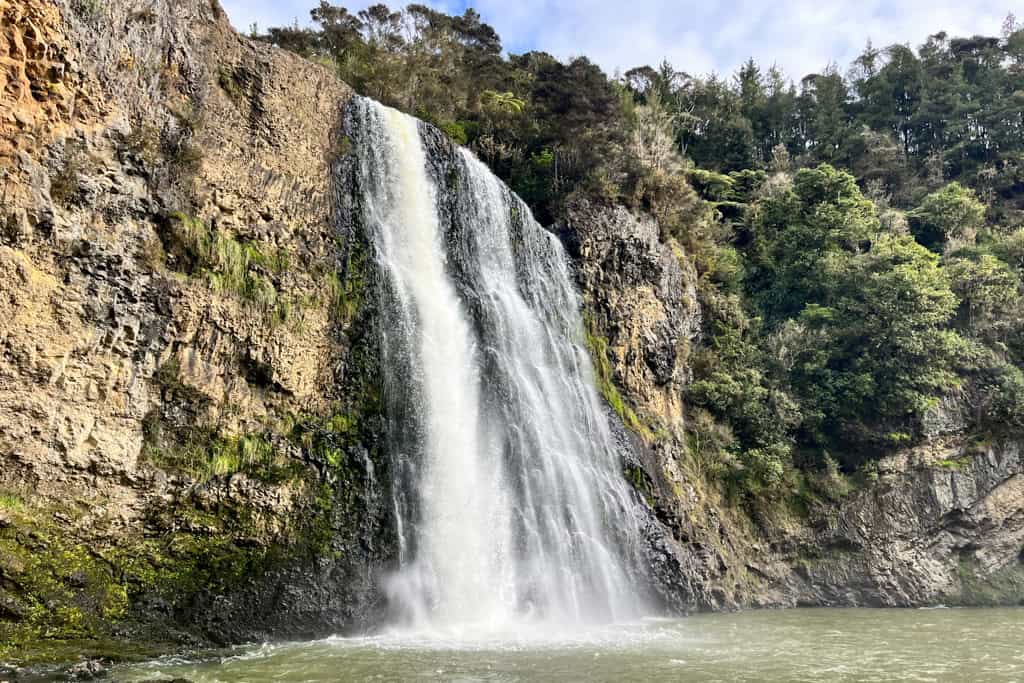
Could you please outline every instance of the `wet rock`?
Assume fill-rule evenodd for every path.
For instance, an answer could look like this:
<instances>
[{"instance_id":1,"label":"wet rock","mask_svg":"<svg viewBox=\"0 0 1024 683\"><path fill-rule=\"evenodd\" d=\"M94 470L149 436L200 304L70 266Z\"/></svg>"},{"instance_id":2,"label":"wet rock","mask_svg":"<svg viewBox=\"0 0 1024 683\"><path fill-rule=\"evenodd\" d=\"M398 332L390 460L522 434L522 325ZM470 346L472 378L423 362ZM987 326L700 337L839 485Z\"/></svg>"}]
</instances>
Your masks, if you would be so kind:
<instances>
[{"instance_id":1,"label":"wet rock","mask_svg":"<svg viewBox=\"0 0 1024 683\"><path fill-rule=\"evenodd\" d=\"M17 622L22 620L27 616L28 612L27 608L19 601L2 589L0 589L0 618ZM0 578L4 578L1 573Z\"/></svg>"},{"instance_id":2,"label":"wet rock","mask_svg":"<svg viewBox=\"0 0 1024 683\"><path fill-rule=\"evenodd\" d=\"M63 680L76 681L92 680L103 677L107 674L108 670L107 666L102 662L98 660L84 660L69 667L64 670Z\"/></svg>"}]
</instances>

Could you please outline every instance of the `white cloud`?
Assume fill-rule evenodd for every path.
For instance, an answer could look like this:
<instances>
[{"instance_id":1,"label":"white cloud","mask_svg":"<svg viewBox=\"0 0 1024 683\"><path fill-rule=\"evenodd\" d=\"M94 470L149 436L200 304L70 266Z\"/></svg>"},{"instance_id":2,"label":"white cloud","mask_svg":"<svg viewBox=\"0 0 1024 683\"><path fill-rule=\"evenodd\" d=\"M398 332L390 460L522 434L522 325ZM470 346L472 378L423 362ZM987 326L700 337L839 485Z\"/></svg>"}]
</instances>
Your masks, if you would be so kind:
<instances>
[{"instance_id":1,"label":"white cloud","mask_svg":"<svg viewBox=\"0 0 1024 683\"><path fill-rule=\"evenodd\" d=\"M570 2L550 0L436 0L430 5L454 11L469 3L500 33L507 50L541 49L562 58L586 55L610 72L642 64L654 65L667 58L676 68L693 73L730 73L749 56L765 66L777 63L793 78L819 70L832 60L845 68L870 38L877 47L899 42L917 46L929 35L943 29L952 35L997 34L1008 9L1007 0L903 0L863 0L857 3L835 0L733 0L727 4L708 0L634 0L624 1L581 0ZM235 25L244 31L253 20L263 27L291 22L295 18L304 23L315 0L276 2L272 0L222 0ZM334 1L355 11L372 3Z\"/></svg>"}]
</instances>

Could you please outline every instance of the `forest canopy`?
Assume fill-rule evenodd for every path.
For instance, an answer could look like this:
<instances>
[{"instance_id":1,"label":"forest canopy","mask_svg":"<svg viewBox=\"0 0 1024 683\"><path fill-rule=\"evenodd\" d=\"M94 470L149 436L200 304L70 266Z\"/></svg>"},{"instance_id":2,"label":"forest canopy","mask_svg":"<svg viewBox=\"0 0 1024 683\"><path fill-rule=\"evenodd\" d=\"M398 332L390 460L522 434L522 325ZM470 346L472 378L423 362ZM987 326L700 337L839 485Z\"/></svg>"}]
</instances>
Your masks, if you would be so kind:
<instances>
[{"instance_id":1,"label":"forest canopy","mask_svg":"<svg viewBox=\"0 0 1024 683\"><path fill-rule=\"evenodd\" d=\"M311 11L312 27L276 27L252 36L322 63L363 94L432 122L458 143L467 145L528 203L542 223L553 223L576 200L621 204L657 217L665 240L676 240L698 265L704 331L688 392L690 442L745 492L777 490L790 471L840 467L849 471L940 431L942 422L955 412L982 437L1024 427L1024 311L1021 300L1024 271L1024 27L1010 15L999 36L956 37L938 32L921 45L868 46L845 70L834 64L798 79L748 60L730 76L689 74L672 64L642 65L611 78L584 56L563 62L546 53L505 54L498 33L472 9L454 17L415 3L398 12L380 4L355 13L323 1Z\"/></svg>"}]
</instances>

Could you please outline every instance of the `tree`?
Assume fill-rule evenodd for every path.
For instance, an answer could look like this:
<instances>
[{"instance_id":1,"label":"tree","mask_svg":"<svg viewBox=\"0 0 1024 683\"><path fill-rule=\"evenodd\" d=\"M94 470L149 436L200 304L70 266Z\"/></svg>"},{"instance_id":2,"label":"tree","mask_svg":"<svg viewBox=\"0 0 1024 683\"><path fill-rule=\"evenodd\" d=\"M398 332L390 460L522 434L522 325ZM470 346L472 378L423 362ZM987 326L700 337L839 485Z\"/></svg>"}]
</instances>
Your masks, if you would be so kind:
<instances>
[{"instance_id":1,"label":"tree","mask_svg":"<svg viewBox=\"0 0 1024 683\"><path fill-rule=\"evenodd\" d=\"M827 275L835 279L834 296L825 306L810 302L800 314L800 321L817 334L815 346L804 350L794 365L792 381L805 409L804 437L840 455L848 466L867 456L881 453L913 439L913 425L943 392L956 383L955 364L964 347L961 338L944 327L956 309L957 300L939 263L939 257L913 241L910 236L882 235L867 251L854 256L846 262L833 262Z\"/></svg>"},{"instance_id":2,"label":"tree","mask_svg":"<svg viewBox=\"0 0 1024 683\"><path fill-rule=\"evenodd\" d=\"M694 377L685 397L690 405L705 410L728 425L733 438L727 446L731 459L740 465L739 479L747 489L778 485L787 467L792 467L793 432L801 419L799 406L780 384L778 370L763 349L760 337L759 321L748 316L738 295L724 294L705 278L699 288L704 317L704 334L709 343L696 353L692 361Z\"/></svg>"},{"instance_id":3,"label":"tree","mask_svg":"<svg viewBox=\"0 0 1024 683\"><path fill-rule=\"evenodd\" d=\"M320 34L318 44L318 48L321 53L329 55L341 61L345 60L346 53L350 50L357 49L363 42L362 31L365 25L359 18L350 14L346 8L332 5L325 0L321 0L319 6L310 11L312 20L320 27Z\"/></svg>"},{"instance_id":4,"label":"tree","mask_svg":"<svg viewBox=\"0 0 1024 683\"><path fill-rule=\"evenodd\" d=\"M920 64L912 49L902 45L892 45L884 51L884 63L879 67L881 56L870 47L860 58L860 64L869 75L855 83L860 102L857 109L859 118L873 130L889 130L901 141L905 153L910 154L916 152L916 140L911 120L920 99Z\"/></svg>"},{"instance_id":5,"label":"tree","mask_svg":"<svg viewBox=\"0 0 1024 683\"><path fill-rule=\"evenodd\" d=\"M822 161L835 161L841 158L842 150L851 127L848 112L849 91L843 78L833 64L823 73L806 76L803 80L803 90L801 97L806 138L813 147L816 158Z\"/></svg>"},{"instance_id":6,"label":"tree","mask_svg":"<svg viewBox=\"0 0 1024 683\"><path fill-rule=\"evenodd\" d=\"M752 167L754 158L754 134L751 122L743 116L740 98L727 82L713 75L705 80L693 79L678 93L679 107L684 114L680 120L680 136L682 147L698 166L726 172Z\"/></svg>"},{"instance_id":7,"label":"tree","mask_svg":"<svg viewBox=\"0 0 1024 683\"><path fill-rule=\"evenodd\" d=\"M483 107L493 109L497 111L517 114L522 112L526 105L525 101L517 97L510 91L499 93L493 90L484 90L480 96L480 102Z\"/></svg>"},{"instance_id":8,"label":"tree","mask_svg":"<svg viewBox=\"0 0 1024 683\"><path fill-rule=\"evenodd\" d=\"M973 243L980 227L984 224L985 206L977 199L972 191L954 181L925 197L920 206L908 214L912 230L919 241L926 246L940 250Z\"/></svg>"},{"instance_id":9,"label":"tree","mask_svg":"<svg viewBox=\"0 0 1024 683\"><path fill-rule=\"evenodd\" d=\"M675 119L665 108L657 91L652 91L647 100L647 104L636 107L630 139L630 149L640 164L650 169L660 171L679 171L682 167L682 161L676 144Z\"/></svg>"},{"instance_id":10,"label":"tree","mask_svg":"<svg viewBox=\"0 0 1024 683\"><path fill-rule=\"evenodd\" d=\"M983 338L989 341L1004 341L1009 334L1018 328L1020 321L1021 297L1021 282L1016 273L1005 263L990 254L982 254L976 259L962 257L953 259L946 268L952 283L952 288L960 300L960 326L966 334Z\"/></svg>"},{"instance_id":11,"label":"tree","mask_svg":"<svg viewBox=\"0 0 1024 683\"><path fill-rule=\"evenodd\" d=\"M769 321L776 323L796 315L809 303L823 303L828 300L833 282L828 271L839 262L858 252L880 228L874 205L862 195L853 176L824 164L814 169L801 169L796 175L791 189L769 197L753 208L751 230L755 240L746 248L751 267L747 286L753 298L759 302Z\"/></svg>"}]
</instances>

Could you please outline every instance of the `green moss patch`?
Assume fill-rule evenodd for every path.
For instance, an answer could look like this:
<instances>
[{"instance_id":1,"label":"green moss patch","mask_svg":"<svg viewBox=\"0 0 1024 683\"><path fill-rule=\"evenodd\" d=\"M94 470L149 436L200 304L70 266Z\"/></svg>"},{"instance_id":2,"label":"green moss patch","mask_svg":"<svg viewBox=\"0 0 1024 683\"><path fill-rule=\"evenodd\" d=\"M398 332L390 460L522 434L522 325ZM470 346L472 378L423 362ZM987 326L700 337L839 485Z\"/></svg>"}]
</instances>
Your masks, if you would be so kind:
<instances>
[{"instance_id":1,"label":"green moss patch","mask_svg":"<svg viewBox=\"0 0 1024 683\"><path fill-rule=\"evenodd\" d=\"M14 510L8 508L0 524L0 660L15 658L26 647L54 639L83 641L99 639L108 634L109 625L124 618L128 605L128 592L118 577L117 570L83 543L69 535L63 521L77 514L73 509L58 511L21 504ZM5 493L4 498L11 498L14 494Z\"/></svg>"},{"instance_id":2,"label":"green moss patch","mask_svg":"<svg viewBox=\"0 0 1024 683\"><path fill-rule=\"evenodd\" d=\"M619 392L613 381L611 364L608 355L608 343L606 339L592 331L592 325L588 324L586 332L587 343L594 363L595 377L599 393L612 408L626 426L649 442L655 440L655 434L638 417L633 409L628 405Z\"/></svg>"},{"instance_id":3,"label":"green moss patch","mask_svg":"<svg viewBox=\"0 0 1024 683\"><path fill-rule=\"evenodd\" d=\"M26 665L70 660L86 654L118 659L155 654L175 648L180 619L186 629L204 602L214 595L229 595L252 585L252 581L275 569L324 552L331 539L328 520L333 502L329 489L308 481L293 485L296 503L274 519L266 519L244 501L219 501L213 506L188 494L166 507L154 508L142 531L119 537L100 522L83 530L75 521L83 512L73 505L41 507L23 506L18 512L5 512L0 524L0 660Z\"/></svg>"},{"instance_id":4,"label":"green moss patch","mask_svg":"<svg viewBox=\"0 0 1024 683\"><path fill-rule=\"evenodd\" d=\"M972 458L967 455L963 455L956 458L938 460L935 464L941 468L954 471L963 471L970 465Z\"/></svg>"},{"instance_id":5,"label":"green moss patch","mask_svg":"<svg viewBox=\"0 0 1024 683\"><path fill-rule=\"evenodd\" d=\"M141 456L162 469L182 473L198 482L204 482L213 478L242 473L264 482L277 483L300 476L304 468L291 459L272 441L270 432L257 432L238 435L226 435L211 427L194 426L178 429L169 428L157 418L151 417L147 420L147 435Z\"/></svg>"},{"instance_id":6,"label":"green moss patch","mask_svg":"<svg viewBox=\"0 0 1024 683\"><path fill-rule=\"evenodd\" d=\"M339 247L346 255L341 272L333 271L328 275L328 285L331 307L342 328L348 328L355 319L365 303L369 262L366 247L360 242L352 240L347 248Z\"/></svg>"},{"instance_id":7,"label":"green moss patch","mask_svg":"<svg viewBox=\"0 0 1024 683\"><path fill-rule=\"evenodd\" d=\"M308 297L290 295L280 289L281 277L292 268L291 256L287 250L240 239L216 228L212 228L198 218L179 212L171 212L161 233L161 246L170 258L164 259L147 256L146 261L150 263L165 261L174 269L205 280L215 292L237 296L259 310L267 322L273 325L281 325L293 320L297 312L318 303Z\"/></svg>"}]
</instances>

